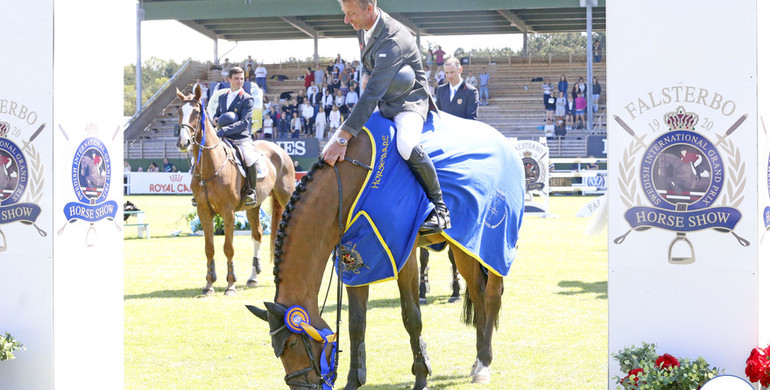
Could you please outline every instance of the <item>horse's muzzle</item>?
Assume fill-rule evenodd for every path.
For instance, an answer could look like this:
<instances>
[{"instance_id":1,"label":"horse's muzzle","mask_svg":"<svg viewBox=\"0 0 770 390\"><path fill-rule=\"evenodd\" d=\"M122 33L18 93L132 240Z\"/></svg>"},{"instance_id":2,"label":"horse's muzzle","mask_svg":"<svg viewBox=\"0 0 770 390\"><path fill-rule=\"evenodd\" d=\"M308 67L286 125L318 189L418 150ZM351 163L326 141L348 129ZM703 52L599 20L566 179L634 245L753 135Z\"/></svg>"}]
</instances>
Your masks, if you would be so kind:
<instances>
[{"instance_id":1,"label":"horse's muzzle","mask_svg":"<svg viewBox=\"0 0 770 390\"><path fill-rule=\"evenodd\" d=\"M177 141L177 148L182 152L186 152L190 149L191 143L188 139L187 141L186 139L185 144L183 144L179 141Z\"/></svg>"}]
</instances>

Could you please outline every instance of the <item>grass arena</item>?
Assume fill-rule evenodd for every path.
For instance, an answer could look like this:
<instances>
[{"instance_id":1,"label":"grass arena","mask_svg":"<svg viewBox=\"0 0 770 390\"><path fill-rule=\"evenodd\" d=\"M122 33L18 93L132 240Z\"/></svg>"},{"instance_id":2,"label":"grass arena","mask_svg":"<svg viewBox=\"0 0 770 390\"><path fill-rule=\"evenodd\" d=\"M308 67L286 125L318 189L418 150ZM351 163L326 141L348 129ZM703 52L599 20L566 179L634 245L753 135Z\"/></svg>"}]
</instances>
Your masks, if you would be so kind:
<instances>
[{"instance_id":1,"label":"grass arena","mask_svg":"<svg viewBox=\"0 0 770 390\"><path fill-rule=\"evenodd\" d=\"M505 283L499 325L493 341L494 359L491 385L471 385L468 364L474 358L474 329L461 323L462 303L449 303L451 273L446 251L431 254L429 305L422 305L423 331L433 371L428 383L432 389L594 389L607 387L607 235L588 236L583 233L590 220L575 215L592 197L551 196L549 202L552 219L525 215L518 244L519 252ZM272 301L275 293L269 245L261 246L262 269L258 287L246 288L253 250L249 235L234 237L237 294L232 297L223 296L227 283L221 276L214 286L216 290L214 297L201 298L206 269L203 236L192 236L185 215L193 210L189 196L125 196L144 212L152 233L151 239L138 239L136 228L125 227L124 323L125 389L285 389L283 365L273 354L267 324L254 317L243 305ZM367 319L367 389L401 389L413 386L409 340L402 323L397 283L391 282L371 285ZM343 294L338 387L344 384L344 373L348 371L347 296ZM222 277L227 269L222 252L223 236L215 236L217 268ZM335 298L332 290L323 316L330 324L335 321ZM332 267L327 266L325 285Z\"/></svg>"}]
</instances>

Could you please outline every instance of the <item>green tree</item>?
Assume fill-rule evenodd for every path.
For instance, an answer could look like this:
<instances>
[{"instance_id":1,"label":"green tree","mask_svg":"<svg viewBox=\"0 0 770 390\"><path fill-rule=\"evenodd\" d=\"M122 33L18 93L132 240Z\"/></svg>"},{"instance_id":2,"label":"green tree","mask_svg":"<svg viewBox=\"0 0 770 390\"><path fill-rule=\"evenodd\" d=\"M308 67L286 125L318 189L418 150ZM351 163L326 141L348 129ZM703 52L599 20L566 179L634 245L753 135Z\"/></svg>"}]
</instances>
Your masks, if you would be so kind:
<instances>
[{"instance_id":1,"label":"green tree","mask_svg":"<svg viewBox=\"0 0 770 390\"><path fill-rule=\"evenodd\" d=\"M179 64L172 60L165 60L152 57L142 64L142 102L145 103L181 68L182 64ZM134 115L137 109L136 104L136 66L134 64L124 66L124 115L129 116Z\"/></svg>"},{"instance_id":2,"label":"green tree","mask_svg":"<svg viewBox=\"0 0 770 390\"><path fill-rule=\"evenodd\" d=\"M545 57L550 55L557 56L565 56L570 54L577 55L585 55L586 51L586 37L584 33L555 33L553 34L529 34L527 41L530 55L534 57ZM599 39L604 43L604 33L593 33L593 40Z\"/></svg>"}]
</instances>

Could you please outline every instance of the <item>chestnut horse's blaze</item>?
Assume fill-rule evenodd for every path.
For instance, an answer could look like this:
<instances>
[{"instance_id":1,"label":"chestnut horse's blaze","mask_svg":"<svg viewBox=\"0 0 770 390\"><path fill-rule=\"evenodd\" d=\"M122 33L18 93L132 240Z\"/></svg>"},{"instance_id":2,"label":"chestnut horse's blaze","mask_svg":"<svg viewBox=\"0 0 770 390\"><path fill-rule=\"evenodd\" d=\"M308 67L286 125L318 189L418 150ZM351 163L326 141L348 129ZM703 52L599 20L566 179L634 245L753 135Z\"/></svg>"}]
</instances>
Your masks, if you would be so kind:
<instances>
[{"instance_id":1,"label":"chestnut horse's blaze","mask_svg":"<svg viewBox=\"0 0 770 390\"><path fill-rule=\"evenodd\" d=\"M257 285L257 274L261 271L259 256L262 232L259 216L261 203L270 195L272 199L272 231L276 231L281 212L288 201L294 186L295 173L291 157L281 148L272 142L262 141L255 142L255 149L265 157L262 161L267 164L267 176L260 179L255 188L258 202L256 206L248 208L243 205L242 196L246 180L239 172L234 159L232 151L217 135L211 120L207 118L201 96L200 86L196 86L193 95L186 96L177 90L177 97L183 102L179 109L179 119L180 129L177 147L184 151L192 150L194 161L191 189L197 202L197 209L205 237L205 252L207 260L207 283L202 292L206 296L214 293L213 285L216 280L213 239L214 232L213 219L217 214L223 217L225 232L224 253L227 259L228 270L227 277L228 284L225 295L234 294L236 278L233 267L232 259L234 252L232 243L234 227L234 212L240 210L245 210L250 224L254 250L251 275L246 285L251 287Z\"/></svg>"}]
</instances>

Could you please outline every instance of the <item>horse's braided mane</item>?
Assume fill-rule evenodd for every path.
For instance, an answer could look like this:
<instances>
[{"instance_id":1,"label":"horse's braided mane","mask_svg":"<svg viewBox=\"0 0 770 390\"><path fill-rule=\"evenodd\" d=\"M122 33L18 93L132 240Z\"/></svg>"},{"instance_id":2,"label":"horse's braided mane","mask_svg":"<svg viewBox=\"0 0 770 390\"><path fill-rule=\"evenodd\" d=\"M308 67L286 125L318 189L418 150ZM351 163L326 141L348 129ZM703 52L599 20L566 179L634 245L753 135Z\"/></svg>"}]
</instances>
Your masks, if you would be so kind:
<instances>
[{"instance_id":1,"label":"horse's braided mane","mask_svg":"<svg viewBox=\"0 0 770 390\"><path fill-rule=\"evenodd\" d=\"M296 203L301 199L301 193L307 190L307 183L312 181L314 173L326 164L320 159L314 163L309 171L301 179L297 185L285 208L275 236L274 265L273 271L274 277L274 282L276 286L276 299L278 295L278 286L281 280L278 276L280 269L281 256L283 252L282 248L286 235L285 231L291 217Z\"/></svg>"}]
</instances>

